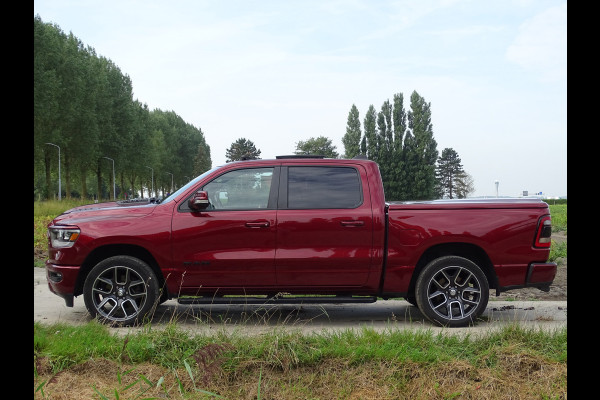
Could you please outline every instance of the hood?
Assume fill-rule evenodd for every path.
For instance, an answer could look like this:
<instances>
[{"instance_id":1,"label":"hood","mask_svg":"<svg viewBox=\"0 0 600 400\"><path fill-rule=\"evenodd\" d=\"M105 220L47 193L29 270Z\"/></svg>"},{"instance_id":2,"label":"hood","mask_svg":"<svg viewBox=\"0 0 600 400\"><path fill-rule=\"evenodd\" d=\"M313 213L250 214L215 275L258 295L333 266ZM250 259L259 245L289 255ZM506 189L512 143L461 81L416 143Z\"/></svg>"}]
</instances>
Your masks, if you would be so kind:
<instances>
[{"instance_id":1,"label":"hood","mask_svg":"<svg viewBox=\"0 0 600 400\"><path fill-rule=\"evenodd\" d=\"M142 217L153 212L158 204L154 199L145 199L143 200L131 200L96 203L75 207L64 212L54 219L50 224L76 224L82 222L104 219L130 217Z\"/></svg>"}]
</instances>

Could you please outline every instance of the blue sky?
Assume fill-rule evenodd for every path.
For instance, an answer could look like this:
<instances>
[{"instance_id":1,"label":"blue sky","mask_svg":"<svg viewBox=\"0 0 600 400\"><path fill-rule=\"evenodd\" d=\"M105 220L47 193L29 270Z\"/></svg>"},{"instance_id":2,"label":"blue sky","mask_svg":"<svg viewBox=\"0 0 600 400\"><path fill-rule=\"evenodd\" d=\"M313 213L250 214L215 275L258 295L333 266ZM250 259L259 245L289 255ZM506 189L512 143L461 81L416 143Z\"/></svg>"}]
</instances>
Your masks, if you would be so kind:
<instances>
[{"instance_id":1,"label":"blue sky","mask_svg":"<svg viewBox=\"0 0 600 400\"><path fill-rule=\"evenodd\" d=\"M482 1L478 0L394 1L388 0L218 1L34 0L34 12L45 22L55 23L66 33L71 32L100 55L112 60L132 80L134 97L151 108L177 112L185 121L201 129L211 150L213 165L224 164L226 148L241 137L254 141L263 159L293 153L299 141L323 135L331 139L340 154L345 153L342 141L351 104L357 105L362 123L370 104L379 111L383 102L402 92L407 110L411 93L416 90L431 106L433 129L439 152L450 146L459 154L464 168L474 179L476 196L495 196L497 179L499 196L519 196L524 191L552 196L567 196L567 1L541 0Z\"/></svg>"}]
</instances>

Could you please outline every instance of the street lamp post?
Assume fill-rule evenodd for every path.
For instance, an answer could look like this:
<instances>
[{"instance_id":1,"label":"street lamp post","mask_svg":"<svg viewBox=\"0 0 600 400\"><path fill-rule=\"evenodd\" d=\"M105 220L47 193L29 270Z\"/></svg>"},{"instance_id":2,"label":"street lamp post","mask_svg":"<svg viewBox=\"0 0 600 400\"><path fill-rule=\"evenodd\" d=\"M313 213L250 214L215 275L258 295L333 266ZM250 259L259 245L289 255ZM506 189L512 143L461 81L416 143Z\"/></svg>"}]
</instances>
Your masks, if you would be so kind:
<instances>
[{"instance_id":1,"label":"street lamp post","mask_svg":"<svg viewBox=\"0 0 600 400\"><path fill-rule=\"evenodd\" d=\"M52 145L58 148L58 198L60 202L61 200L61 173L60 154L60 148L58 145L51 143L46 143L44 144Z\"/></svg>"},{"instance_id":2,"label":"street lamp post","mask_svg":"<svg viewBox=\"0 0 600 400\"><path fill-rule=\"evenodd\" d=\"M499 197L498 187L499 185L499 181L497 180L495 181L496 193L496 197Z\"/></svg>"},{"instance_id":3,"label":"street lamp post","mask_svg":"<svg viewBox=\"0 0 600 400\"><path fill-rule=\"evenodd\" d=\"M113 198L116 202L116 185L115 176L114 161L112 158L106 157L102 157L104 158L112 161L113 173Z\"/></svg>"},{"instance_id":4,"label":"street lamp post","mask_svg":"<svg viewBox=\"0 0 600 400\"><path fill-rule=\"evenodd\" d=\"M151 177L152 189L150 197L152 197L153 192L154 194L153 179L153 168L147 166L145 167L151 170Z\"/></svg>"}]
</instances>

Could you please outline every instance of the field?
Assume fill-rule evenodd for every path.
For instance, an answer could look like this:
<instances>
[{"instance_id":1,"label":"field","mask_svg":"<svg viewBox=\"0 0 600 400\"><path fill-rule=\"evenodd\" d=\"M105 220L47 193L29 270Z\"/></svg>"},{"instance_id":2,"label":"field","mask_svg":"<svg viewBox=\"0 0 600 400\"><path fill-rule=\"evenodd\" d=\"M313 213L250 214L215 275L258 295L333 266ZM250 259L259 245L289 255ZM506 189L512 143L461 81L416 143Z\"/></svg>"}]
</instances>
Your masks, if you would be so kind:
<instances>
[{"instance_id":1,"label":"field","mask_svg":"<svg viewBox=\"0 0 600 400\"><path fill-rule=\"evenodd\" d=\"M109 328L93 321L82 326L50 325L34 323L34 399L161 399L410 399L567 399L567 328L550 333L513 325L482 336L435 335L429 330L376 332L367 328L307 335L287 329L277 329L257 337L250 337L240 332L233 334L216 331L210 335L192 335L171 324L162 330L148 325L143 331L123 337L112 334ZM43 265L46 249L45 226L61 210L50 204L34 205L34 265ZM551 257L559 263L559 272L564 271L564 301L566 297L566 206L551 210L556 231ZM505 293L512 296L519 291Z\"/></svg>"}]
</instances>

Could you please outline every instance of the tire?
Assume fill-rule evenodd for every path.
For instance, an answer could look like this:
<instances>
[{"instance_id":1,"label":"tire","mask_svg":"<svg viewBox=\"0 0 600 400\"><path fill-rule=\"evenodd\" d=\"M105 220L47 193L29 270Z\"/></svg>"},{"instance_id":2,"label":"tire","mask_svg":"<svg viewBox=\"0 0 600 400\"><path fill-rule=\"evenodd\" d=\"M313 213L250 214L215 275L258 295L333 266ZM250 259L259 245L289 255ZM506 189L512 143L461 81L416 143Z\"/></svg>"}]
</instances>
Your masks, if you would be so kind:
<instances>
[{"instance_id":1,"label":"tire","mask_svg":"<svg viewBox=\"0 0 600 400\"><path fill-rule=\"evenodd\" d=\"M486 277L482 270L473 262L462 257L454 256L445 256L434 260L427 264L417 279L415 293L417 305L421 312L431 321L439 325L449 327L461 327L473 324L486 308L489 298L489 285Z\"/></svg>"},{"instance_id":2,"label":"tire","mask_svg":"<svg viewBox=\"0 0 600 400\"><path fill-rule=\"evenodd\" d=\"M406 301L413 306L417 306L417 304L416 299L414 295L406 295L408 296L404 298L405 300Z\"/></svg>"},{"instance_id":3,"label":"tire","mask_svg":"<svg viewBox=\"0 0 600 400\"><path fill-rule=\"evenodd\" d=\"M103 323L120 326L128 326L140 323L156 306L159 300L159 286L155 275L151 268L144 262L136 258L128 256L115 256L106 259L97 264L90 272L86 278L83 292L85 305L92 318L96 318Z\"/></svg>"}]
</instances>

